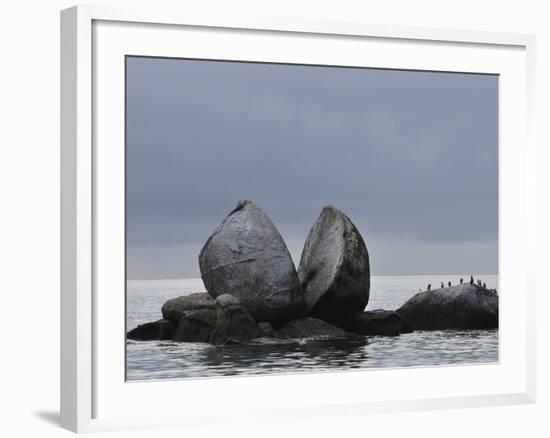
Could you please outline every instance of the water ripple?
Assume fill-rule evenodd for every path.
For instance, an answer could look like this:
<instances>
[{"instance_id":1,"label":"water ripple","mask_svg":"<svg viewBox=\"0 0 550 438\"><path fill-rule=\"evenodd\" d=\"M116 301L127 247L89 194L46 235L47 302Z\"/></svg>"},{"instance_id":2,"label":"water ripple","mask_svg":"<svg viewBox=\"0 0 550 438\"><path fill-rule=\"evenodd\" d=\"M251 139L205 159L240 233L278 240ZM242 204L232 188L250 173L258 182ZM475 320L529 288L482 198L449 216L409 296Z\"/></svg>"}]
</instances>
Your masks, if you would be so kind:
<instances>
[{"instance_id":1,"label":"water ripple","mask_svg":"<svg viewBox=\"0 0 550 438\"><path fill-rule=\"evenodd\" d=\"M261 341L243 345L214 346L206 343L176 343L168 341L135 342L129 341L127 347L128 380L173 379L177 378L264 374L269 373L288 373L330 371L363 368L376 368L485 363L498 361L498 330L477 330L473 331L421 331L394 337L355 337L332 339L311 339L275 342Z\"/></svg>"}]
</instances>

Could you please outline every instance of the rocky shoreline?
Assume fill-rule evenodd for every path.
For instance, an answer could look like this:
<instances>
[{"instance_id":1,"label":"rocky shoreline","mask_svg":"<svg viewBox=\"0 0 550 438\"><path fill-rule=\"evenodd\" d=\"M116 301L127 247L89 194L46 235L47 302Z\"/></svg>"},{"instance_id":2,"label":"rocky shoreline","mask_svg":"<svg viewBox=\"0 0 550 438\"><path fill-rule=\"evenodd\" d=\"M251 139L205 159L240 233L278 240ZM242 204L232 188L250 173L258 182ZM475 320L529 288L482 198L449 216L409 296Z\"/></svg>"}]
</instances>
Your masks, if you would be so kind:
<instances>
[{"instance_id":1,"label":"rocky shoreline","mask_svg":"<svg viewBox=\"0 0 550 438\"><path fill-rule=\"evenodd\" d=\"M127 333L127 340L171 340L177 342L208 342L214 345L241 344L255 339L332 338L351 336L395 336L415 330L432 330L498 328L498 296L496 292L474 284L464 284L419 292L395 311L380 309L366 312L370 291L370 270L369 255L365 241L351 220L342 212L331 206L325 207L308 234L298 269L294 265L283 238L265 212L250 201L241 201L207 240L199 256L199 265L206 292L187 295L168 300L161 308L163 319L140 325Z\"/></svg>"}]
</instances>

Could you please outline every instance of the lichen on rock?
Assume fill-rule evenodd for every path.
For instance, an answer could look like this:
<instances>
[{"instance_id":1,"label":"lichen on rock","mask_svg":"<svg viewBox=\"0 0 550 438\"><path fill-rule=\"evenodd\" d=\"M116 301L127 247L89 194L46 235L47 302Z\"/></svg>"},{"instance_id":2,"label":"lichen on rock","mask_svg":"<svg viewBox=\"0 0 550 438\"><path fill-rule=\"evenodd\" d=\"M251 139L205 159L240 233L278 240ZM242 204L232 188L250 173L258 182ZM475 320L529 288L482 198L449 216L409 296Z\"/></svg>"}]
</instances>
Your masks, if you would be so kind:
<instances>
[{"instance_id":1,"label":"lichen on rock","mask_svg":"<svg viewBox=\"0 0 550 438\"><path fill-rule=\"evenodd\" d=\"M370 268L368 251L365 243L357 228L345 214L331 206L326 206L322 211L319 217L310 230L304 246L298 271L299 278L304 294L306 302L306 312L311 315L331 322L340 320L350 314L363 311L368 303L370 287Z\"/></svg>"}]
</instances>

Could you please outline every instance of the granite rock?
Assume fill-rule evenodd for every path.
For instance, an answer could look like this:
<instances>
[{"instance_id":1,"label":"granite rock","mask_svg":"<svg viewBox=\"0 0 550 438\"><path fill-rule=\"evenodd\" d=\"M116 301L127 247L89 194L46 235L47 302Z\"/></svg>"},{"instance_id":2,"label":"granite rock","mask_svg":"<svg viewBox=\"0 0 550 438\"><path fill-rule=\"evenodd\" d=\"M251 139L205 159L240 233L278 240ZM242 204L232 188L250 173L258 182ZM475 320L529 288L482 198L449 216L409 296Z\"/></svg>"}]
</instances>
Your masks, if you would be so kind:
<instances>
[{"instance_id":1,"label":"granite rock","mask_svg":"<svg viewBox=\"0 0 550 438\"><path fill-rule=\"evenodd\" d=\"M163 319L153 322L149 322L138 326L127 333L127 339L144 341L151 340L168 340L172 339L175 329L174 324L170 321Z\"/></svg>"},{"instance_id":2,"label":"granite rock","mask_svg":"<svg viewBox=\"0 0 550 438\"><path fill-rule=\"evenodd\" d=\"M184 314L187 311L203 309L207 309L216 310L215 301L209 294L204 292L205 293L193 293L188 295L182 296L166 301L162 307L161 311L164 319L168 319L177 325Z\"/></svg>"},{"instance_id":3,"label":"granite rock","mask_svg":"<svg viewBox=\"0 0 550 438\"><path fill-rule=\"evenodd\" d=\"M496 291L482 288L474 284L467 283L418 293L402 305L396 312L416 330L474 329L491 329L498 328L498 296Z\"/></svg>"},{"instance_id":4,"label":"granite rock","mask_svg":"<svg viewBox=\"0 0 550 438\"><path fill-rule=\"evenodd\" d=\"M266 321L279 324L294 318L303 312L305 303L303 294L291 256L278 230L266 214L258 207L250 201L240 201L237 206L225 219L210 237L200 252L199 259L200 272L206 289L211 296L215 298L225 294L231 294L239 299L256 321Z\"/></svg>"},{"instance_id":5,"label":"granite rock","mask_svg":"<svg viewBox=\"0 0 550 438\"><path fill-rule=\"evenodd\" d=\"M174 341L179 342L209 342L209 341L216 326L217 316L216 309L204 308L199 309L186 311L181 317L173 338Z\"/></svg>"},{"instance_id":6,"label":"granite rock","mask_svg":"<svg viewBox=\"0 0 550 438\"><path fill-rule=\"evenodd\" d=\"M369 257L366 245L361 235L355 226L347 216L332 206L327 206L322 211L319 217L310 230L304 246L298 271L299 278L306 302L306 312L310 315L331 322L338 322L353 313L362 312L368 303L370 286L370 272Z\"/></svg>"},{"instance_id":7,"label":"granite rock","mask_svg":"<svg viewBox=\"0 0 550 438\"><path fill-rule=\"evenodd\" d=\"M228 294L223 294L216 298L216 309L217 315L216 326L210 339L211 343L217 345L234 344L245 343L258 336L260 333L256 322L247 310L242 305L238 298Z\"/></svg>"}]
</instances>

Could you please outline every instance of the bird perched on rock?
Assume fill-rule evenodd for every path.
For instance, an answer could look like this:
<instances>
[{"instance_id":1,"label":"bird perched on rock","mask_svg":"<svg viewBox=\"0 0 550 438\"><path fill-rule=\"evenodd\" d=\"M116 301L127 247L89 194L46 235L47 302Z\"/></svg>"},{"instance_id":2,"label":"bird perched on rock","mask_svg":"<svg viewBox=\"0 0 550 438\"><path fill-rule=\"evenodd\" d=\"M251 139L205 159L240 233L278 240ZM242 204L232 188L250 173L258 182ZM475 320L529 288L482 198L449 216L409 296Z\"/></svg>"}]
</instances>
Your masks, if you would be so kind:
<instances>
[{"instance_id":1,"label":"bird perched on rock","mask_svg":"<svg viewBox=\"0 0 550 438\"><path fill-rule=\"evenodd\" d=\"M478 279L477 284L479 287L482 287L482 281Z\"/></svg>"},{"instance_id":2,"label":"bird perched on rock","mask_svg":"<svg viewBox=\"0 0 550 438\"><path fill-rule=\"evenodd\" d=\"M460 284L463 284L463 278L460 278Z\"/></svg>"},{"instance_id":3,"label":"bird perched on rock","mask_svg":"<svg viewBox=\"0 0 550 438\"><path fill-rule=\"evenodd\" d=\"M470 284L474 284L474 279L472 275L470 279Z\"/></svg>"},{"instance_id":4,"label":"bird perched on rock","mask_svg":"<svg viewBox=\"0 0 550 438\"><path fill-rule=\"evenodd\" d=\"M431 289L431 284L428 284L427 289L429 292Z\"/></svg>"},{"instance_id":5,"label":"bird perched on rock","mask_svg":"<svg viewBox=\"0 0 550 438\"><path fill-rule=\"evenodd\" d=\"M483 285L483 289L486 289L486 284L484 281Z\"/></svg>"},{"instance_id":6,"label":"bird perched on rock","mask_svg":"<svg viewBox=\"0 0 550 438\"><path fill-rule=\"evenodd\" d=\"M441 284L441 288L444 288L444 283L442 280Z\"/></svg>"},{"instance_id":7,"label":"bird perched on rock","mask_svg":"<svg viewBox=\"0 0 550 438\"><path fill-rule=\"evenodd\" d=\"M451 287L451 281L448 281L448 286Z\"/></svg>"}]
</instances>

